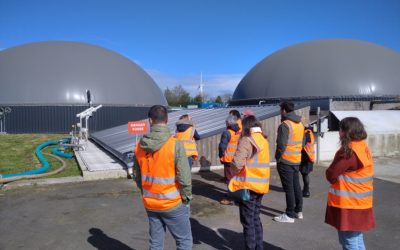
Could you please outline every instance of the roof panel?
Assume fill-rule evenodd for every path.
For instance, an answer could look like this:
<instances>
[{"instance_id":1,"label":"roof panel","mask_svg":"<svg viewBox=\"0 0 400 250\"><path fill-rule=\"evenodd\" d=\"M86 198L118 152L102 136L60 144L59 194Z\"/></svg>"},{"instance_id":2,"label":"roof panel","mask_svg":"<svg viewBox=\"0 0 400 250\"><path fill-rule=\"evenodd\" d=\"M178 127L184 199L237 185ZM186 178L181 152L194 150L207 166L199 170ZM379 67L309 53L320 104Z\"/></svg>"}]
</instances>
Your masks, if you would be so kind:
<instances>
[{"instance_id":1,"label":"roof panel","mask_svg":"<svg viewBox=\"0 0 400 250\"><path fill-rule=\"evenodd\" d=\"M191 116L197 131L201 138L204 138L223 133L226 127L225 122L230 110L236 109L240 112L242 112L246 109L250 108L259 120L263 120L280 114L280 110L279 105L264 105L262 106L252 106L234 107L218 108L196 109L187 109L169 113L168 118L168 125L173 135L175 132L176 126L175 124L181 115L188 114ZM128 165L132 161L128 158L128 154L132 153L135 146L136 136L127 132L127 124L126 124L94 133L91 136L95 141L113 154Z\"/></svg>"}]
</instances>

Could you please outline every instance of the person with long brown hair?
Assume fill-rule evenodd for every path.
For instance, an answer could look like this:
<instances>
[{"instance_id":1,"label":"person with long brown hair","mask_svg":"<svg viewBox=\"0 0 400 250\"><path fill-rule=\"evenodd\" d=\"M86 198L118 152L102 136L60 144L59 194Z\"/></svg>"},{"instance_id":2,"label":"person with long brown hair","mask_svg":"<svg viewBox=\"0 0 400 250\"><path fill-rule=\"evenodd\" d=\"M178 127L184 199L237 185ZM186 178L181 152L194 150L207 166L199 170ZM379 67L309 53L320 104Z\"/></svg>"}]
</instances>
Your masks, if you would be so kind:
<instances>
[{"instance_id":1,"label":"person with long brown hair","mask_svg":"<svg viewBox=\"0 0 400 250\"><path fill-rule=\"evenodd\" d=\"M339 241L344 249L365 249L362 231L367 231L373 229L375 224L373 205L373 164L372 155L366 142L367 134L361 121L355 117L347 117L340 121L339 128L340 148L336 153L332 163L326 171L326 178L331 184L328 194L328 202L326 211L325 222L338 230Z\"/></svg>"},{"instance_id":2,"label":"person with long brown hair","mask_svg":"<svg viewBox=\"0 0 400 250\"><path fill-rule=\"evenodd\" d=\"M240 220L243 227L243 232L245 243L245 249L263 249L263 229L260 217L260 210L262 199L264 194L268 193L269 189L270 168L269 163L270 159L269 146L267 139L261 128L261 125L255 116L248 116L242 120L243 128L242 133L238 143L238 148L235 153L231 167L234 173L228 187L231 192L235 192L244 189L249 190L249 200L243 201L239 201Z\"/></svg>"}]
</instances>

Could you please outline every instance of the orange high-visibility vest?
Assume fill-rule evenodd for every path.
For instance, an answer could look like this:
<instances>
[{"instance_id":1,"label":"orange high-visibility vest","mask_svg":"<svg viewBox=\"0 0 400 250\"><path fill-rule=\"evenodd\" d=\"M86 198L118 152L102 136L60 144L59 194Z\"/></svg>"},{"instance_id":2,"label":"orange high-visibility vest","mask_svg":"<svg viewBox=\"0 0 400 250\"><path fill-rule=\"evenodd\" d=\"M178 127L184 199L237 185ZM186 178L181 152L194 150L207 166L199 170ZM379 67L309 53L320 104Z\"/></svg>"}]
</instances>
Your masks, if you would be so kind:
<instances>
[{"instance_id":1,"label":"orange high-visibility vest","mask_svg":"<svg viewBox=\"0 0 400 250\"><path fill-rule=\"evenodd\" d=\"M237 124L239 128L238 134L239 133L241 133L243 128L242 127L242 120L241 119L237 119Z\"/></svg>"},{"instance_id":2,"label":"orange high-visibility vest","mask_svg":"<svg viewBox=\"0 0 400 250\"><path fill-rule=\"evenodd\" d=\"M373 161L371 153L366 142L364 141L351 141L351 148L362 164L362 168L355 171L346 172L339 176L337 182L331 185L328 195L328 205L334 207L349 209L365 209L372 208L373 202Z\"/></svg>"},{"instance_id":3,"label":"orange high-visibility vest","mask_svg":"<svg viewBox=\"0 0 400 250\"><path fill-rule=\"evenodd\" d=\"M304 132L304 127L302 123L301 122L297 123L294 122L290 120L285 120L284 123L286 124L289 129L288 139L286 148L282 155L282 159L295 164L300 164L301 162L301 154Z\"/></svg>"},{"instance_id":4,"label":"orange high-visibility vest","mask_svg":"<svg viewBox=\"0 0 400 250\"><path fill-rule=\"evenodd\" d=\"M315 150L314 145L315 139L314 141L314 136L313 132L309 129L307 129L306 128L305 133L309 133L311 141L312 142L307 142L305 146L304 145L304 149L308 156L311 162L315 162Z\"/></svg>"},{"instance_id":5,"label":"orange high-visibility vest","mask_svg":"<svg viewBox=\"0 0 400 250\"><path fill-rule=\"evenodd\" d=\"M185 149L186 155L188 157L192 156L195 159L193 160L197 160L198 156L197 146L195 141L194 138L194 134L195 130L193 127L189 127L188 129L182 132L178 132L177 130L175 137L176 138L181 141L182 141Z\"/></svg>"},{"instance_id":6,"label":"orange high-visibility vest","mask_svg":"<svg viewBox=\"0 0 400 250\"><path fill-rule=\"evenodd\" d=\"M233 157L237 149L237 147L238 141L240 137L240 133L238 132L236 132L230 129L228 129L228 131L230 134L230 139L228 143L227 147L225 150L224 156L223 156L219 159L223 162L227 162L228 163L233 161Z\"/></svg>"},{"instance_id":7,"label":"orange high-visibility vest","mask_svg":"<svg viewBox=\"0 0 400 250\"><path fill-rule=\"evenodd\" d=\"M179 185L176 180L175 175L176 170L175 167L175 151L176 139L172 137L167 140L167 142L157 151L149 153L144 151L139 144L136 147L135 154L140 168L142 189L143 193L142 197L145 208L150 210L161 211L170 209L178 205L182 199L179 189Z\"/></svg>"},{"instance_id":8,"label":"orange high-visibility vest","mask_svg":"<svg viewBox=\"0 0 400 250\"><path fill-rule=\"evenodd\" d=\"M269 191L270 167L269 163L270 161L269 146L268 142L261 133L257 132L255 133L251 133L251 139L256 146L260 151L251 158L246 160L244 168L240 171L238 175L233 176L229 183L228 187L231 192L236 191L240 189L249 189L257 193L264 194Z\"/></svg>"}]
</instances>

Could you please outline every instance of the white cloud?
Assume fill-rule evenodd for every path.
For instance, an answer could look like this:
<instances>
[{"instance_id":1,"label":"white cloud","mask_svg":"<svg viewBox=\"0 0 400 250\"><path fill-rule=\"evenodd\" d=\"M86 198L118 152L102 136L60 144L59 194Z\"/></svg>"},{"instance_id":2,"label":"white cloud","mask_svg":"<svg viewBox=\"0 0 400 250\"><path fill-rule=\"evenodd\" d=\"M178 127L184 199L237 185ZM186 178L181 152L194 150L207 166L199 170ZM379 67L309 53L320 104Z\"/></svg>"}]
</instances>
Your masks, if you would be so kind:
<instances>
[{"instance_id":1,"label":"white cloud","mask_svg":"<svg viewBox=\"0 0 400 250\"><path fill-rule=\"evenodd\" d=\"M204 90L206 95L215 97L216 96L226 94L228 93L233 94L233 93L241 79L243 78L244 74L218 74L208 75L203 72L203 78ZM146 69L146 71L154 80L163 91L166 88L172 88L180 84L186 90L193 96L197 95L199 92L198 88L200 83L200 73L197 75L189 75L180 77L166 74L159 71L158 70Z\"/></svg>"}]
</instances>

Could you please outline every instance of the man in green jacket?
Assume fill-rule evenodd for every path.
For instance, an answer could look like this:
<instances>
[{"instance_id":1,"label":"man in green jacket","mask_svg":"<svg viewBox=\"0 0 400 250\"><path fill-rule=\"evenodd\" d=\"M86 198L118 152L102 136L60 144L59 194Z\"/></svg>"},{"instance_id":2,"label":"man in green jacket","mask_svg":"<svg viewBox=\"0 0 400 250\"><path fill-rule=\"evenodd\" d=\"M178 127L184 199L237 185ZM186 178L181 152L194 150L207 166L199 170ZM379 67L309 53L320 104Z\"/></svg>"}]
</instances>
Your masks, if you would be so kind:
<instances>
[{"instance_id":1,"label":"man in green jacket","mask_svg":"<svg viewBox=\"0 0 400 250\"><path fill-rule=\"evenodd\" d=\"M149 220L150 231L150 249L163 249L165 232L165 227L167 227L176 241L177 249L183 250L192 249L192 236L190 223L189 219L190 215L190 208L189 203L192 198L192 183L190 170L184 147L180 141L173 138L167 125L168 117L167 109L163 106L159 105L155 105L150 108L148 115L151 128L151 132L143 136L135 150L134 167L134 177L138 187L142 191L143 200ZM165 157L172 157L175 159L165 159ZM172 173L172 177L168 176ZM176 192L170 190L177 190Z\"/></svg>"}]
</instances>

